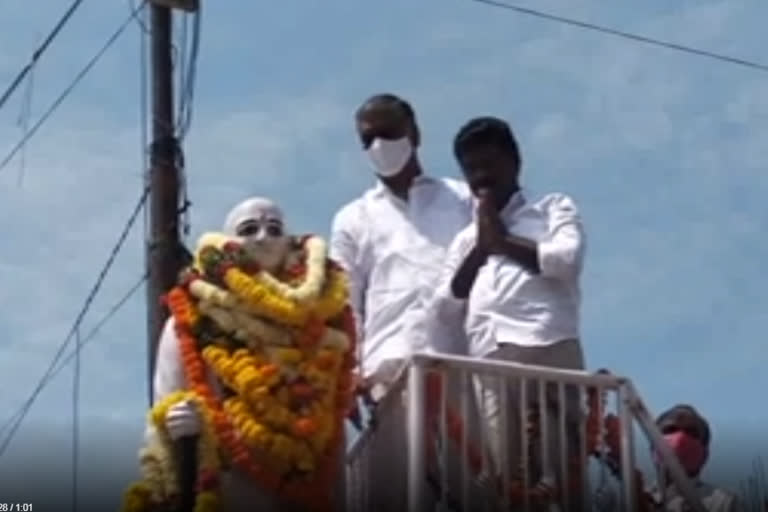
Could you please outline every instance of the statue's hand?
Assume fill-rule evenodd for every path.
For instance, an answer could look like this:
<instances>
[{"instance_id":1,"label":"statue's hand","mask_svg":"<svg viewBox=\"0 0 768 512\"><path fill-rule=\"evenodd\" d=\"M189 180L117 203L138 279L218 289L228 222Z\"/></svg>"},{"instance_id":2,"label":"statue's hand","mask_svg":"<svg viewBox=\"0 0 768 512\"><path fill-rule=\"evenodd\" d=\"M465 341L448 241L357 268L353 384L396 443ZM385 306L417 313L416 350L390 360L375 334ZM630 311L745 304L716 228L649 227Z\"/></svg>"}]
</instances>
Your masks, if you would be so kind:
<instances>
[{"instance_id":1,"label":"statue's hand","mask_svg":"<svg viewBox=\"0 0 768 512\"><path fill-rule=\"evenodd\" d=\"M175 441L183 437L194 436L199 435L201 430L201 419L194 402L187 401L178 403L171 407L166 415L165 423L169 436Z\"/></svg>"}]
</instances>

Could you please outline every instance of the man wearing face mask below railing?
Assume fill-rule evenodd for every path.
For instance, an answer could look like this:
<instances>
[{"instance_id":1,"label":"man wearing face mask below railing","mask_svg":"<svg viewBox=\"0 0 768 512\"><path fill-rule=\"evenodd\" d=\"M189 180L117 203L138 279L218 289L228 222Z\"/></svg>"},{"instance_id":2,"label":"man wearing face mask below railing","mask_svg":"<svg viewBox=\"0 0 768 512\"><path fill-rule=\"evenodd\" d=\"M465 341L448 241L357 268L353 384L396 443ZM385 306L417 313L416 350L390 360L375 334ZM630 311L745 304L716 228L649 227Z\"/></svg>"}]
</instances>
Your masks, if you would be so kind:
<instances>
[{"instance_id":1,"label":"man wearing face mask below railing","mask_svg":"<svg viewBox=\"0 0 768 512\"><path fill-rule=\"evenodd\" d=\"M355 119L360 142L372 164L377 183L360 197L343 207L333 219L330 255L346 269L350 280L350 301L356 314L361 351L360 355L364 385L373 401L381 399L400 373L413 350L444 349L429 345L423 334L424 309L430 298L446 249L455 235L471 221L471 194L463 181L425 176L417 153L420 143L420 134L413 109L407 102L393 95L384 94L371 97L358 109ZM379 408L381 426L369 450L374 458L368 479L373 485L375 510L403 510L405 506L405 407L401 401L385 411Z\"/></svg>"},{"instance_id":2,"label":"man wearing face mask below railing","mask_svg":"<svg viewBox=\"0 0 768 512\"><path fill-rule=\"evenodd\" d=\"M709 512L736 512L742 510L736 497L727 491L702 481L700 475L708 459L711 434L708 422L690 405L678 405L659 415L657 422L657 426L689 477L693 480L694 485L704 507ZM651 494L656 509L663 512L685 512L686 505L682 497L674 486L670 485L665 490L655 489ZM664 479L669 482L669 478Z\"/></svg>"}]
</instances>

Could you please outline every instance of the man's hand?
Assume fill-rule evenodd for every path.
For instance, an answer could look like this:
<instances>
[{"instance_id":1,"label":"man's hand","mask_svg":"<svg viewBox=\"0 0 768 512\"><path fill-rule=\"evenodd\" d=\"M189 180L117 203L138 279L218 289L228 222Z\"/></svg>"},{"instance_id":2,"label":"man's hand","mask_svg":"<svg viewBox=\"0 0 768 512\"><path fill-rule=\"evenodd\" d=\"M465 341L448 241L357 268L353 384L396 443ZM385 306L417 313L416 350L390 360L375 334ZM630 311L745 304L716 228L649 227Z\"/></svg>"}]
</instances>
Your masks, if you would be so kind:
<instances>
[{"instance_id":1,"label":"man's hand","mask_svg":"<svg viewBox=\"0 0 768 512\"><path fill-rule=\"evenodd\" d=\"M194 403L193 402L185 401L176 404L169 409L166 415L165 422L166 428L170 437L175 441L183 437L199 435L201 431L201 423L200 416Z\"/></svg>"},{"instance_id":2,"label":"man's hand","mask_svg":"<svg viewBox=\"0 0 768 512\"><path fill-rule=\"evenodd\" d=\"M478 229L477 238L477 248L485 254L502 254L504 251L504 244L508 233L500 217L495 199L489 190L485 189L478 192L477 225Z\"/></svg>"}]
</instances>

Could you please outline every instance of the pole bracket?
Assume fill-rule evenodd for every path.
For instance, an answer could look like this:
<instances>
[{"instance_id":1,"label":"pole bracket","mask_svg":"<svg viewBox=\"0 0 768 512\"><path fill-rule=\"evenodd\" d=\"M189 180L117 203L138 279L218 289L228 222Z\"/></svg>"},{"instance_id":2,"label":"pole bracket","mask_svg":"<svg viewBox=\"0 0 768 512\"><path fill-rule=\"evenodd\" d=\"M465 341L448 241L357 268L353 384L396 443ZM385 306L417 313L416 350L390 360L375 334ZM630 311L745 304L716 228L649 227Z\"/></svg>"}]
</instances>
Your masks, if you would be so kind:
<instances>
[{"instance_id":1,"label":"pole bracket","mask_svg":"<svg viewBox=\"0 0 768 512\"><path fill-rule=\"evenodd\" d=\"M149 0L150 3L158 7L179 10L187 12L195 12L199 10L200 6L199 0Z\"/></svg>"}]
</instances>

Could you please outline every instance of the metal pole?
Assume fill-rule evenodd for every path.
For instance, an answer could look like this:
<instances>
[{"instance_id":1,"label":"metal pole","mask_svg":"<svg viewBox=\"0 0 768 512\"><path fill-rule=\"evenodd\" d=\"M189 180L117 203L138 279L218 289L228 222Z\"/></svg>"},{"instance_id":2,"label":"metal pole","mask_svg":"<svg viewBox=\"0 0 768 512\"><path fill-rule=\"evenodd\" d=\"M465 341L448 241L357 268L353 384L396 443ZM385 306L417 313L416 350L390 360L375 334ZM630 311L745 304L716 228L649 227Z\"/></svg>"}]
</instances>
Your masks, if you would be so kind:
<instances>
[{"instance_id":1,"label":"metal pole","mask_svg":"<svg viewBox=\"0 0 768 512\"><path fill-rule=\"evenodd\" d=\"M180 186L179 171L176 165L178 149L174 131L174 115L172 48L172 16L170 8L150 3L151 27L152 106L152 141L148 183L150 187L150 232L146 250L146 262L148 267L147 304L149 403L153 403L153 380L157 347L161 331L168 316L167 309L160 299L175 284L179 267L179 192Z\"/></svg>"},{"instance_id":2,"label":"metal pole","mask_svg":"<svg viewBox=\"0 0 768 512\"><path fill-rule=\"evenodd\" d=\"M624 509L628 512L638 512L638 493L642 491L636 488L634 451L633 420L631 409L631 390L624 384L618 388L618 406L619 424L621 439L620 447L621 455L621 468L624 503Z\"/></svg>"},{"instance_id":3,"label":"metal pole","mask_svg":"<svg viewBox=\"0 0 768 512\"><path fill-rule=\"evenodd\" d=\"M424 402L425 398L426 374L422 361L418 358L414 358L411 363L409 373L407 425L408 445L408 512L423 512L426 501L424 484L426 477L426 467L424 443L426 419Z\"/></svg>"}]
</instances>

